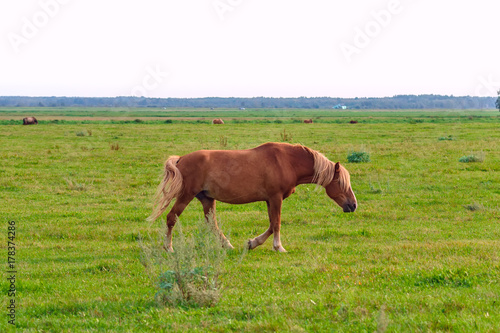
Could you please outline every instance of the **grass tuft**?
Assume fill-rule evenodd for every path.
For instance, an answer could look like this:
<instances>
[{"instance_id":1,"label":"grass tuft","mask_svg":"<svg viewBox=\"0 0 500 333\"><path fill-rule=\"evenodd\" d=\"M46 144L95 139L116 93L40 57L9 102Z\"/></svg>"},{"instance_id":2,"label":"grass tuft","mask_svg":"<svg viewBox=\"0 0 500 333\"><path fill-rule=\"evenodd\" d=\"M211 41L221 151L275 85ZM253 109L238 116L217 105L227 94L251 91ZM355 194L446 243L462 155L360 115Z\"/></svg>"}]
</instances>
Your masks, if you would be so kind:
<instances>
[{"instance_id":1,"label":"grass tuft","mask_svg":"<svg viewBox=\"0 0 500 333\"><path fill-rule=\"evenodd\" d=\"M387 306L383 305L382 306L380 310L377 322L377 328L376 332L378 333L382 333L386 332L388 324L388 319L385 313L386 307Z\"/></svg>"},{"instance_id":2,"label":"grass tuft","mask_svg":"<svg viewBox=\"0 0 500 333\"><path fill-rule=\"evenodd\" d=\"M150 239L147 245L142 237L139 241L142 251L143 263L156 289L155 300L160 306L209 307L217 304L221 297L222 291L219 279L226 254L219 239L213 229L213 220L209 219L209 223L200 220L197 225L197 232L189 237L184 235L179 220L176 224L176 234L173 238L174 253L166 253L163 247L166 228L163 228L156 244Z\"/></svg>"},{"instance_id":3,"label":"grass tuft","mask_svg":"<svg viewBox=\"0 0 500 333\"><path fill-rule=\"evenodd\" d=\"M479 211L484 209L484 206L480 204L474 203L473 204L465 205L463 207L468 210L471 211Z\"/></svg>"},{"instance_id":4,"label":"grass tuft","mask_svg":"<svg viewBox=\"0 0 500 333\"><path fill-rule=\"evenodd\" d=\"M415 286L420 287L433 287L442 286L456 288L471 288L474 284L474 277L471 277L468 272L462 269L456 270L444 270L436 272L431 272L420 275L415 283Z\"/></svg>"},{"instance_id":5,"label":"grass tuft","mask_svg":"<svg viewBox=\"0 0 500 333\"><path fill-rule=\"evenodd\" d=\"M289 131L287 134L286 129L285 130L284 128L282 133L280 133L281 141L284 142L292 142L293 138L293 136Z\"/></svg>"},{"instance_id":6,"label":"grass tuft","mask_svg":"<svg viewBox=\"0 0 500 333\"><path fill-rule=\"evenodd\" d=\"M374 194L378 194L383 192L381 188L379 188L375 187L370 181L369 186L370 186L370 190L369 192Z\"/></svg>"},{"instance_id":7,"label":"grass tuft","mask_svg":"<svg viewBox=\"0 0 500 333\"><path fill-rule=\"evenodd\" d=\"M228 142L228 138L225 136L221 135L219 138L219 145L222 147L227 147Z\"/></svg>"},{"instance_id":8,"label":"grass tuft","mask_svg":"<svg viewBox=\"0 0 500 333\"><path fill-rule=\"evenodd\" d=\"M70 179L65 179L67 186L68 189L74 191L83 191L87 190L87 185L83 183L79 183Z\"/></svg>"},{"instance_id":9,"label":"grass tuft","mask_svg":"<svg viewBox=\"0 0 500 333\"><path fill-rule=\"evenodd\" d=\"M365 163L370 162L370 154L367 152L363 150L359 151L353 151L348 154L347 159L349 163Z\"/></svg>"},{"instance_id":10,"label":"grass tuft","mask_svg":"<svg viewBox=\"0 0 500 333\"><path fill-rule=\"evenodd\" d=\"M464 163L469 163L484 162L485 158L485 156L483 152L482 152L474 154L473 152L471 155L462 156L459 160L459 162Z\"/></svg>"}]
</instances>

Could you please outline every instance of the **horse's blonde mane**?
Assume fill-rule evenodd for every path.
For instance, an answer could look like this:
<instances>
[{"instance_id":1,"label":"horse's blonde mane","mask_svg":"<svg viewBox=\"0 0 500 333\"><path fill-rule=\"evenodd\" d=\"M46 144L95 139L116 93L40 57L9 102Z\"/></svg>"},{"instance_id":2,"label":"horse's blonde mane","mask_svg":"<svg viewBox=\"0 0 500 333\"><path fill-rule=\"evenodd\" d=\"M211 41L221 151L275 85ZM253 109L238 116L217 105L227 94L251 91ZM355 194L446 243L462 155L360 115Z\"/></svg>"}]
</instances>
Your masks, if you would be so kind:
<instances>
[{"instance_id":1,"label":"horse's blonde mane","mask_svg":"<svg viewBox=\"0 0 500 333\"><path fill-rule=\"evenodd\" d=\"M314 172L312 182L319 185L324 187L330 184L335 176L335 163L332 162L321 153L304 146L302 146L312 154L314 161ZM350 176L347 170L340 164L339 173L339 185L343 191L347 191L350 186Z\"/></svg>"}]
</instances>

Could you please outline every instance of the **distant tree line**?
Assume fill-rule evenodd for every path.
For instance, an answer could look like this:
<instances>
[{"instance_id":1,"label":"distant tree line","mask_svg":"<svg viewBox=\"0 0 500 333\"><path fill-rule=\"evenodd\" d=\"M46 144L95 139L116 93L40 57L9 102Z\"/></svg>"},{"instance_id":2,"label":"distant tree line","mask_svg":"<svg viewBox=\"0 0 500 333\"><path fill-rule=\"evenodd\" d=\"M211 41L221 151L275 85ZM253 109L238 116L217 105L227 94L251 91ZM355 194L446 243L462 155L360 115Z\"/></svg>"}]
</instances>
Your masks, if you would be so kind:
<instances>
[{"instance_id":1,"label":"distant tree line","mask_svg":"<svg viewBox=\"0 0 500 333\"><path fill-rule=\"evenodd\" d=\"M349 109L493 109L497 106L495 97L479 97L463 96L459 97L442 95L398 95L393 97L373 98L343 98L321 97L278 98L266 97L240 98L232 97L226 98L218 97L196 98L156 98L134 97L36 97L14 96L0 97L0 107L140 107L163 108L177 107L194 108L289 108L326 109L345 105Z\"/></svg>"}]
</instances>

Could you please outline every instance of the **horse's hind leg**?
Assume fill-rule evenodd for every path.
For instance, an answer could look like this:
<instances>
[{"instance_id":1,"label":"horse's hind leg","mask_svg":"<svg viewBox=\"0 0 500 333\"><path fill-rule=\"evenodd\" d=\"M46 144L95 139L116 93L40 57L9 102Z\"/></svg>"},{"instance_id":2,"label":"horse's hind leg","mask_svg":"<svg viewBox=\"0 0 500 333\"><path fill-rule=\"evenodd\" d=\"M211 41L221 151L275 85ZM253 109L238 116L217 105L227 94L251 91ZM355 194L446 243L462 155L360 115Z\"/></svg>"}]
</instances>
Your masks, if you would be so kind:
<instances>
[{"instance_id":1,"label":"horse's hind leg","mask_svg":"<svg viewBox=\"0 0 500 333\"><path fill-rule=\"evenodd\" d=\"M172 241L172 230L177 220L189 203L190 203L194 196L182 196L177 198L171 210L167 215L167 227L166 238L164 246L165 250L169 252L173 252Z\"/></svg>"},{"instance_id":2,"label":"horse's hind leg","mask_svg":"<svg viewBox=\"0 0 500 333\"><path fill-rule=\"evenodd\" d=\"M253 249L260 245L262 245L268 238L273 232L271 227L262 234L255 238L248 241L248 247L249 249Z\"/></svg>"},{"instance_id":3,"label":"horse's hind leg","mask_svg":"<svg viewBox=\"0 0 500 333\"><path fill-rule=\"evenodd\" d=\"M202 204L207 224L213 222L214 232L216 232L220 238L221 242L223 246L230 249L234 249L234 248L229 241L224 235L222 231L218 227L216 216L216 203L215 199L207 197L202 191L195 196Z\"/></svg>"}]
</instances>

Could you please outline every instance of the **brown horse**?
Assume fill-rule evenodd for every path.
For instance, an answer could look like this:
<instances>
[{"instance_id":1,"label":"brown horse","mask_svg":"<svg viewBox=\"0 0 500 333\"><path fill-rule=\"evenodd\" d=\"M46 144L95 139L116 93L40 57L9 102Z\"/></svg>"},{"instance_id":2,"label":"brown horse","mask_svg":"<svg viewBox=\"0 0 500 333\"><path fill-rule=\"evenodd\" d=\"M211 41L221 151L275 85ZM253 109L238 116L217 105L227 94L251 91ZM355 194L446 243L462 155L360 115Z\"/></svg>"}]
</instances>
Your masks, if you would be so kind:
<instances>
[{"instance_id":1,"label":"brown horse","mask_svg":"<svg viewBox=\"0 0 500 333\"><path fill-rule=\"evenodd\" d=\"M333 163L322 154L305 146L282 143L267 143L252 149L227 151L219 150L199 150L183 156L171 156L166 160L163 179L158 188L155 207L152 214L148 219L153 222L167 209L171 201L175 198L175 202L167 216L166 251L172 251L172 231L177 219L189 203L196 197L202 204L207 221L211 217L225 247L234 248L219 230L215 218L216 200L232 204L242 204L264 200L267 204L270 226L264 233L248 242L248 248L252 249L264 243L270 235L274 235L273 247L275 251L286 252L280 241L281 209L283 200L295 192L295 186L302 184L313 183L324 187L328 196L347 212L354 212L357 207L356 198L351 188L349 172L339 163Z\"/></svg>"},{"instance_id":2,"label":"brown horse","mask_svg":"<svg viewBox=\"0 0 500 333\"><path fill-rule=\"evenodd\" d=\"M216 119L213 119L212 124L224 124L224 121L220 118Z\"/></svg>"},{"instance_id":3,"label":"brown horse","mask_svg":"<svg viewBox=\"0 0 500 333\"><path fill-rule=\"evenodd\" d=\"M311 119L307 119L302 122L306 123L313 123L313 120Z\"/></svg>"},{"instance_id":4,"label":"brown horse","mask_svg":"<svg viewBox=\"0 0 500 333\"><path fill-rule=\"evenodd\" d=\"M36 118L34 117L27 117L23 118L23 125L29 125L38 124L38 122Z\"/></svg>"}]
</instances>

